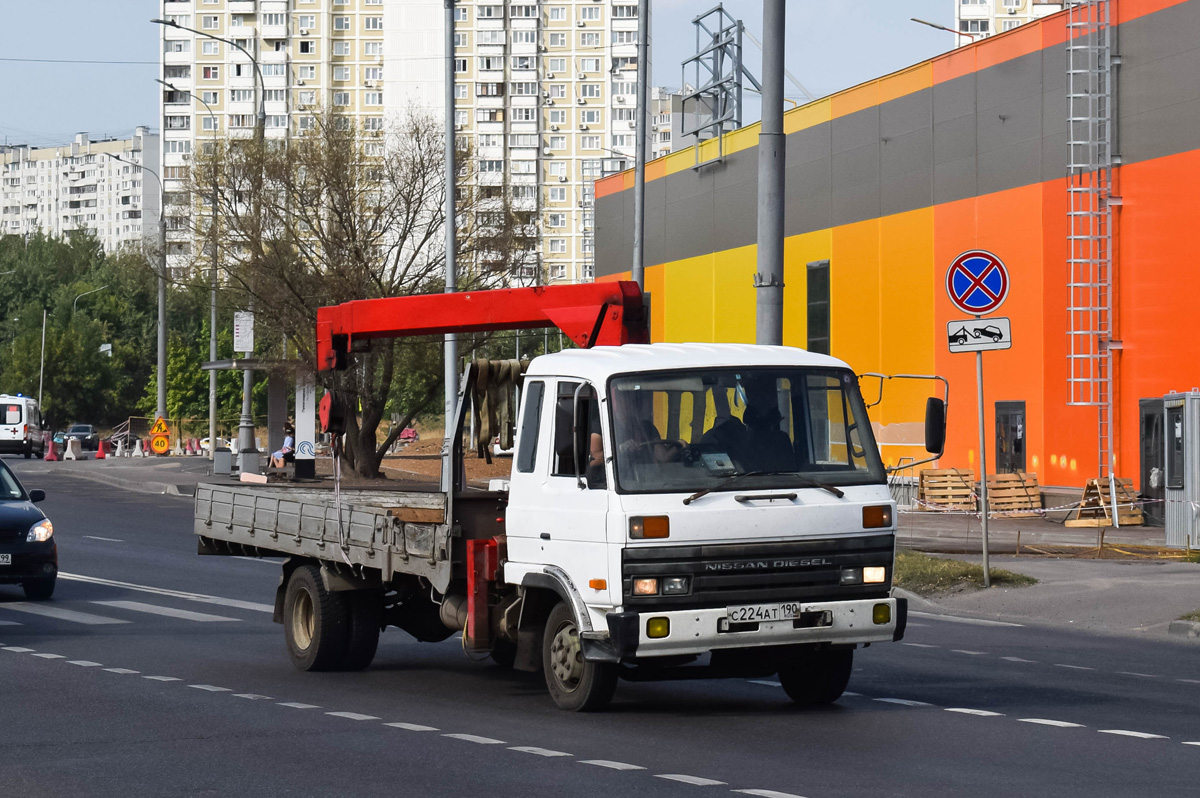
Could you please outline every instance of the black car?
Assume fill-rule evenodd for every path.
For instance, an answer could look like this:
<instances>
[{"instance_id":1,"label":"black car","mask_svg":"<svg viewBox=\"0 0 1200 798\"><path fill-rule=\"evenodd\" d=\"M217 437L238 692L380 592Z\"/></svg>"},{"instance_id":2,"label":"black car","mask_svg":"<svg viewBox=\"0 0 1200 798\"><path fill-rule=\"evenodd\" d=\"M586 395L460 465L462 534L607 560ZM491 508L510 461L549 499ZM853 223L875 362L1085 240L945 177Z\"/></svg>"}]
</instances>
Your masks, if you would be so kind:
<instances>
[{"instance_id":1,"label":"black car","mask_svg":"<svg viewBox=\"0 0 1200 798\"><path fill-rule=\"evenodd\" d=\"M81 448L84 450L96 450L98 447L99 436L94 426L89 424L74 424L66 432L64 436L67 439L75 438L81 441Z\"/></svg>"},{"instance_id":2,"label":"black car","mask_svg":"<svg viewBox=\"0 0 1200 798\"><path fill-rule=\"evenodd\" d=\"M54 592L58 568L57 551L52 522L33 504L45 499L45 491L38 489L26 491L9 467L0 460L0 584L21 584L27 598L35 600L49 599Z\"/></svg>"}]
</instances>

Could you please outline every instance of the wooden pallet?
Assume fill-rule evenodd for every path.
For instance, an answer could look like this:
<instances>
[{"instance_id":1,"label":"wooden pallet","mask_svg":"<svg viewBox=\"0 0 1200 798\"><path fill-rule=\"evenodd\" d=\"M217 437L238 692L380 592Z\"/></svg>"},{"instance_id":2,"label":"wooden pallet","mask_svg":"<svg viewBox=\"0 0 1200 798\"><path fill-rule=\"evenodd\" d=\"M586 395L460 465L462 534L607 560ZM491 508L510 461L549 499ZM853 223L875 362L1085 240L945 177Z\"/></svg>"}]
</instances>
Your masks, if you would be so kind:
<instances>
[{"instance_id":1,"label":"wooden pallet","mask_svg":"<svg viewBox=\"0 0 1200 798\"><path fill-rule=\"evenodd\" d=\"M974 472L970 469L927 469L920 472L920 478L918 488L918 505L921 510L938 512L957 510L977 511L977 502L974 491Z\"/></svg>"},{"instance_id":2,"label":"wooden pallet","mask_svg":"<svg viewBox=\"0 0 1200 798\"><path fill-rule=\"evenodd\" d=\"M1042 506L1041 491L1036 473L1016 472L1012 473L993 474L988 476L988 502L989 514L999 514L1011 518L1040 517Z\"/></svg>"},{"instance_id":3,"label":"wooden pallet","mask_svg":"<svg viewBox=\"0 0 1200 798\"><path fill-rule=\"evenodd\" d=\"M1114 526L1112 516L1112 497L1108 480L1091 479L1086 484L1079 507L1072 511L1065 523L1066 527L1105 527ZM1118 478L1114 481L1116 486L1117 520L1120 526L1139 526L1144 524L1144 518L1141 506L1134 504L1136 495L1132 488L1132 480L1127 478Z\"/></svg>"}]
</instances>

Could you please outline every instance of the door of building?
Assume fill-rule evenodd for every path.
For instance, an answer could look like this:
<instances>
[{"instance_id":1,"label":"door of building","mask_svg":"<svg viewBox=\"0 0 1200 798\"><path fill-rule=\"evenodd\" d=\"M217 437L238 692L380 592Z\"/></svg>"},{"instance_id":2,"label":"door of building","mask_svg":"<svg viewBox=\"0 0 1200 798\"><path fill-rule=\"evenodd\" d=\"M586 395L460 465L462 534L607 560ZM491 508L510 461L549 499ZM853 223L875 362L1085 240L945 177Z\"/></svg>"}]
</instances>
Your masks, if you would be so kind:
<instances>
[{"instance_id":1,"label":"door of building","mask_svg":"<svg viewBox=\"0 0 1200 798\"><path fill-rule=\"evenodd\" d=\"M1025 423L1025 401L1002 401L996 403L996 439L995 473L1005 473L1024 472L1026 468Z\"/></svg>"},{"instance_id":2,"label":"door of building","mask_svg":"<svg viewBox=\"0 0 1200 798\"><path fill-rule=\"evenodd\" d=\"M1165 477L1164 405L1161 397L1139 400L1140 494L1151 500L1142 506L1147 525L1163 526L1165 522Z\"/></svg>"}]
</instances>

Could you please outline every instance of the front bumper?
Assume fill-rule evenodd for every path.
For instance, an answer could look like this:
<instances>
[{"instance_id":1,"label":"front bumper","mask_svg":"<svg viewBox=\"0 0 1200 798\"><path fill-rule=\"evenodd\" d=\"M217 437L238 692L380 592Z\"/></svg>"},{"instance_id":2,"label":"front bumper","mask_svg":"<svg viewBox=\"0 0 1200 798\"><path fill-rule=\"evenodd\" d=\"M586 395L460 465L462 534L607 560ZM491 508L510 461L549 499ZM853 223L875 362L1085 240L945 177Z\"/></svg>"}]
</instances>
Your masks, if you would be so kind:
<instances>
[{"instance_id":1,"label":"front bumper","mask_svg":"<svg viewBox=\"0 0 1200 798\"><path fill-rule=\"evenodd\" d=\"M907 620L907 601L901 598L807 602L801 607L804 613L829 613L829 624L798 628L792 620L757 623L757 628L734 631L720 631L721 622L727 619L726 608L640 612L611 613L607 616L609 632L606 638L601 635L584 635L585 659L604 660L681 655L697 655L715 650L767 646L831 643L845 645L899 640L903 637ZM651 639L647 634L647 622L652 618L667 618L670 624L669 636ZM884 624L873 623L873 610L879 604L888 604L890 620Z\"/></svg>"},{"instance_id":2,"label":"front bumper","mask_svg":"<svg viewBox=\"0 0 1200 798\"><path fill-rule=\"evenodd\" d=\"M34 543L18 545L0 545L0 553L11 554L11 564L0 564L0 584L11 584L23 582L32 579L53 577L57 575L58 565L56 544L52 536L51 540L41 543Z\"/></svg>"}]
</instances>

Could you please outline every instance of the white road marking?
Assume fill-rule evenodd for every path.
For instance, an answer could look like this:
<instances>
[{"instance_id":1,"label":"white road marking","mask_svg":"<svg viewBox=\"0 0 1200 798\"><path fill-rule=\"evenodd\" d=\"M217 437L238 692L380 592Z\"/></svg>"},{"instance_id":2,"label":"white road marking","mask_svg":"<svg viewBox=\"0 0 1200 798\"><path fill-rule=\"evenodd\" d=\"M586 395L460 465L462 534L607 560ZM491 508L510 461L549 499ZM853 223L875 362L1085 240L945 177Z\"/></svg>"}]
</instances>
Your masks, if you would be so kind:
<instances>
[{"instance_id":1,"label":"white road marking","mask_svg":"<svg viewBox=\"0 0 1200 798\"><path fill-rule=\"evenodd\" d=\"M135 675L140 673L139 671L123 668L116 667L112 668L105 668L104 671L122 675Z\"/></svg>"},{"instance_id":2,"label":"white road marking","mask_svg":"<svg viewBox=\"0 0 1200 798\"><path fill-rule=\"evenodd\" d=\"M952 650L952 653L958 653L966 655L970 655L974 656L979 655L985 655L985 652L968 650Z\"/></svg>"},{"instance_id":3,"label":"white road marking","mask_svg":"<svg viewBox=\"0 0 1200 798\"><path fill-rule=\"evenodd\" d=\"M776 687L782 687L781 683L776 681L762 680L748 680L749 683L762 685Z\"/></svg>"},{"instance_id":4,"label":"white road marking","mask_svg":"<svg viewBox=\"0 0 1200 798\"><path fill-rule=\"evenodd\" d=\"M32 656L45 659L65 659L64 655L55 654L51 653L33 653Z\"/></svg>"},{"instance_id":5,"label":"white road marking","mask_svg":"<svg viewBox=\"0 0 1200 798\"><path fill-rule=\"evenodd\" d=\"M862 694L860 693L849 691L845 691L842 693L843 697L862 697Z\"/></svg>"},{"instance_id":6,"label":"white road marking","mask_svg":"<svg viewBox=\"0 0 1200 798\"><path fill-rule=\"evenodd\" d=\"M680 782L697 786L717 786L727 784L725 782L693 776L681 774L654 774L658 778Z\"/></svg>"},{"instance_id":7,"label":"white road marking","mask_svg":"<svg viewBox=\"0 0 1200 798\"><path fill-rule=\"evenodd\" d=\"M1126 730L1114 729L1109 730L1096 730L1100 733L1109 734L1132 737L1143 739L1171 739L1162 735Z\"/></svg>"},{"instance_id":8,"label":"white road marking","mask_svg":"<svg viewBox=\"0 0 1200 798\"><path fill-rule=\"evenodd\" d=\"M242 694L234 694L234 697L237 697L250 700L272 700L272 698L268 696L257 694L247 693Z\"/></svg>"},{"instance_id":9,"label":"white road marking","mask_svg":"<svg viewBox=\"0 0 1200 798\"><path fill-rule=\"evenodd\" d=\"M182 610L134 601L114 600L112 601L94 601L90 603L133 611L199 622L237 622L241 619Z\"/></svg>"},{"instance_id":10,"label":"white road marking","mask_svg":"<svg viewBox=\"0 0 1200 798\"><path fill-rule=\"evenodd\" d=\"M915 611L909 611L908 615L944 621L948 622L975 625L1007 627L1023 627L1024 624L965 617L945 615L934 613Z\"/></svg>"},{"instance_id":11,"label":"white road marking","mask_svg":"<svg viewBox=\"0 0 1200 798\"><path fill-rule=\"evenodd\" d=\"M904 642L901 644L909 647L926 648L938 648L938 646L930 644L917 643L911 642Z\"/></svg>"},{"instance_id":12,"label":"white road marking","mask_svg":"<svg viewBox=\"0 0 1200 798\"><path fill-rule=\"evenodd\" d=\"M1000 658L1006 661L1018 663L1033 664L1037 664L1038 661L1029 660L1020 657L1012 656L1006 656Z\"/></svg>"},{"instance_id":13,"label":"white road marking","mask_svg":"<svg viewBox=\"0 0 1200 798\"><path fill-rule=\"evenodd\" d=\"M1195 684L1200 684L1200 680L1180 678L1175 680L1182 683Z\"/></svg>"},{"instance_id":14,"label":"white road marking","mask_svg":"<svg viewBox=\"0 0 1200 798\"><path fill-rule=\"evenodd\" d=\"M1096 669L1094 668L1085 666L1081 666L1068 664L1064 664L1056 663L1054 667L1058 667L1075 670L1092 671Z\"/></svg>"},{"instance_id":15,"label":"white road marking","mask_svg":"<svg viewBox=\"0 0 1200 798\"><path fill-rule=\"evenodd\" d=\"M1035 718L1023 718L1018 720L1022 722L1064 728L1087 728L1081 724L1049 719Z\"/></svg>"},{"instance_id":16,"label":"white road marking","mask_svg":"<svg viewBox=\"0 0 1200 798\"><path fill-rule=\"evenodd\" d=\"M513 746L508 749L510 750L527 753L547 757L569 757L574 755L569 753L532 746Z\"/></svg>"},{"instance_id":17,"label":"white road marking","mask_svg":"<svg viewBox=\"0 0 1200 798\"><path fill-rule=\"evenodd\" d=\"M34 651L34 649L12 646L5 646L3 649L15 653L26 653Z\"/></svg>"},{"instance_id":18,"label":"white road marking","mask_svg":"<svg viewBox=\"0 0 1200 798\"><path fill-rule=\"evenodd\" d=\"M645 770L644 767L626 763L607 760L578 760L582 764L588 764L616 770L626 771L633 770Z\"/></svg>"},{"instance_id":19,"label":"white road marking","mask_svg":"<svg viewBox=\"0 0 1200 798\"><path fill-rule=\"evenodd\" d=\"M484 745L505 744L505 741L500 740L493 738L461 733L446 733L441 736Z\"/></svg>"},{"instance_id":20,"label":"white road marking","mask_svg":"<svg viewBox=\"0 0 1200 798\"><path fill-rule=\"evenodd\" d=\"M20 622L8 620L0 620L0 626L18 626L22 625Z\"/></svg>"},{"instance_id":21,"label":"white road marking","mask_svg":"<svg viewBox=\"0 0 1200 798\"><path fill-rule=\"evenodd\" d=\"M801 796L769 790L753 789L745 789L743 790L732 790L732 792L756 796L763 798L804 798Z\"/></svg>"},{"instance_id":22,"label":"white road marking","mask_svg":"<svg viewBox=\"0 0 1200 798\"><path fill-rule=\"evenodd\" d=\"M181 679L177 677L162 676L152 675L142 677L146 679L163 682L170 682L181 681Z\"/></svg>"},{"instance_id":23,"label":"white road marking","mask_svg":"<svg viewBox=\"0 0 1200 798\"><path fill-rule=\"evenodd\" d=\"M256 557L238 556L234 556L235 559L259 563L275 566L277 567L281 565L281 562L277 560L270 560Z\"/></svg>"},{"instance_id":24,"label":"white road marking","mask_svg":"<svg viewBox=\"0 0 1200 798\"><path fill-rule=\"evenodd\" d=\"M124 540L105 537L88 535L82 535L83 538L107 542L123 543Z\"/></svg>"},{"instance_id":25,"label":"white road marking","mask_svg":"<svg viewBox=\"0 0 1200 798\"><path fill-rule=\"evenodd\" d=\"M281 706L298 709L306 709L321 708L318 706L309 704L293 702L278 702L278 705Z\"/></svg>"},{"instance_id":26,"label":"white road marking","mask_svg":"<svg viewBox=\"0 0 1200 798\"><path fill-rule=\"evenodd\" d=\"M272 605L173 590L113 580L102 579L83 575L60 572L58 578L114 587L183 599L198 602L269 613L273 613L274 609Z\"/></svg>"},{"instance_id":27,"label":"white road marking","mask_svg":"<svg viewBox=\"0 0 1200 798\"><path fill-rule=\"evenodd\" d=\"M1122 675L1127 675L1139 677L1144 678L1160 678L1155 674L1150 674L1135 672L1130 672L1118 671L1117 674Z\"/></svg>"},{"instance_id":28,"label":"white road marking","mask_svg":"<svg viewBox=\"0 0 1200 798\"><path fill-rule=\"evenodd\" d=\"M991 711L967 708L946 708L945 711L983 717L1002 717L1004 713L1000 713Z\"/></svg>"},{"instance_id":29,"label":"white road marking","mask_svg":"<svg viewBox=\"0 0 1200 798\"><path fill-rule=\"evenodd\" d=\"M1182 742L1182 744L1192 746L1200 746L1200 741L1185 741L1187 742Z\"/></svg>"},{"instance_id":30,"label":"white road marking","mask_svg":"<svg viewBox=\"0 0 1200 798\"><path fill-rule=\"evenodd\" d=\"M67 660L67 663L82 667L101 667L103 663L85 660Z\"/></svg>"},{"instance_id":31,"label":"white road marking","mask_svg":"<svg viewBox=\"0 0 1200 798\"><path fill-rule=\"evenodd\" d=\"M439 729L435 727L426 726L418 724L414 724L401 722L384 723L383 725L387 726L412 731L439 731Z\"/></svg>"},{"instance_id":32,"label":"white road marking","mask_svg":"<svg viewBox=\"0 0 1200 798\"><path fill-rule=\"evenodd\" d=\"M379 720L379 717L356 713L341 711L335 712L326 712L325 714L336 717L340 717L358 721L375 720Z\"/></svg>"},{"instance_id":33,"label":"white road marking","mask_svg":"<svg viewBox=\"0 0 1200 798\"><path fill-rule=\"evenodd\" d=\"M230 688L226 688L207 684L192 684L187 686L190 688L211 692L231 692Z\"/></svg>"},{"instance_id":34,"label":"white road marking","mask_svg":"<svg viewBox=\"0 0 1200 798\"><path fill-rule=\"evenodd\" d=\"M76 623L88 625L104 625L129 623L128 621L79 612L58 607L38 604L31 604L23 602L9 602L0 604L0 609L16 611Z\"/></svg>"},{"instance_id":35,"label":"white road marking","mask_svg":"<svg viewBox=\"0 0 1200 798\"><path fill-rule=\"evenodd\" d=\"M932 704L925 702L896 698L875 698L873 701L913 707L923 707L932 706Z\"/></svg>"}]
</instances>

